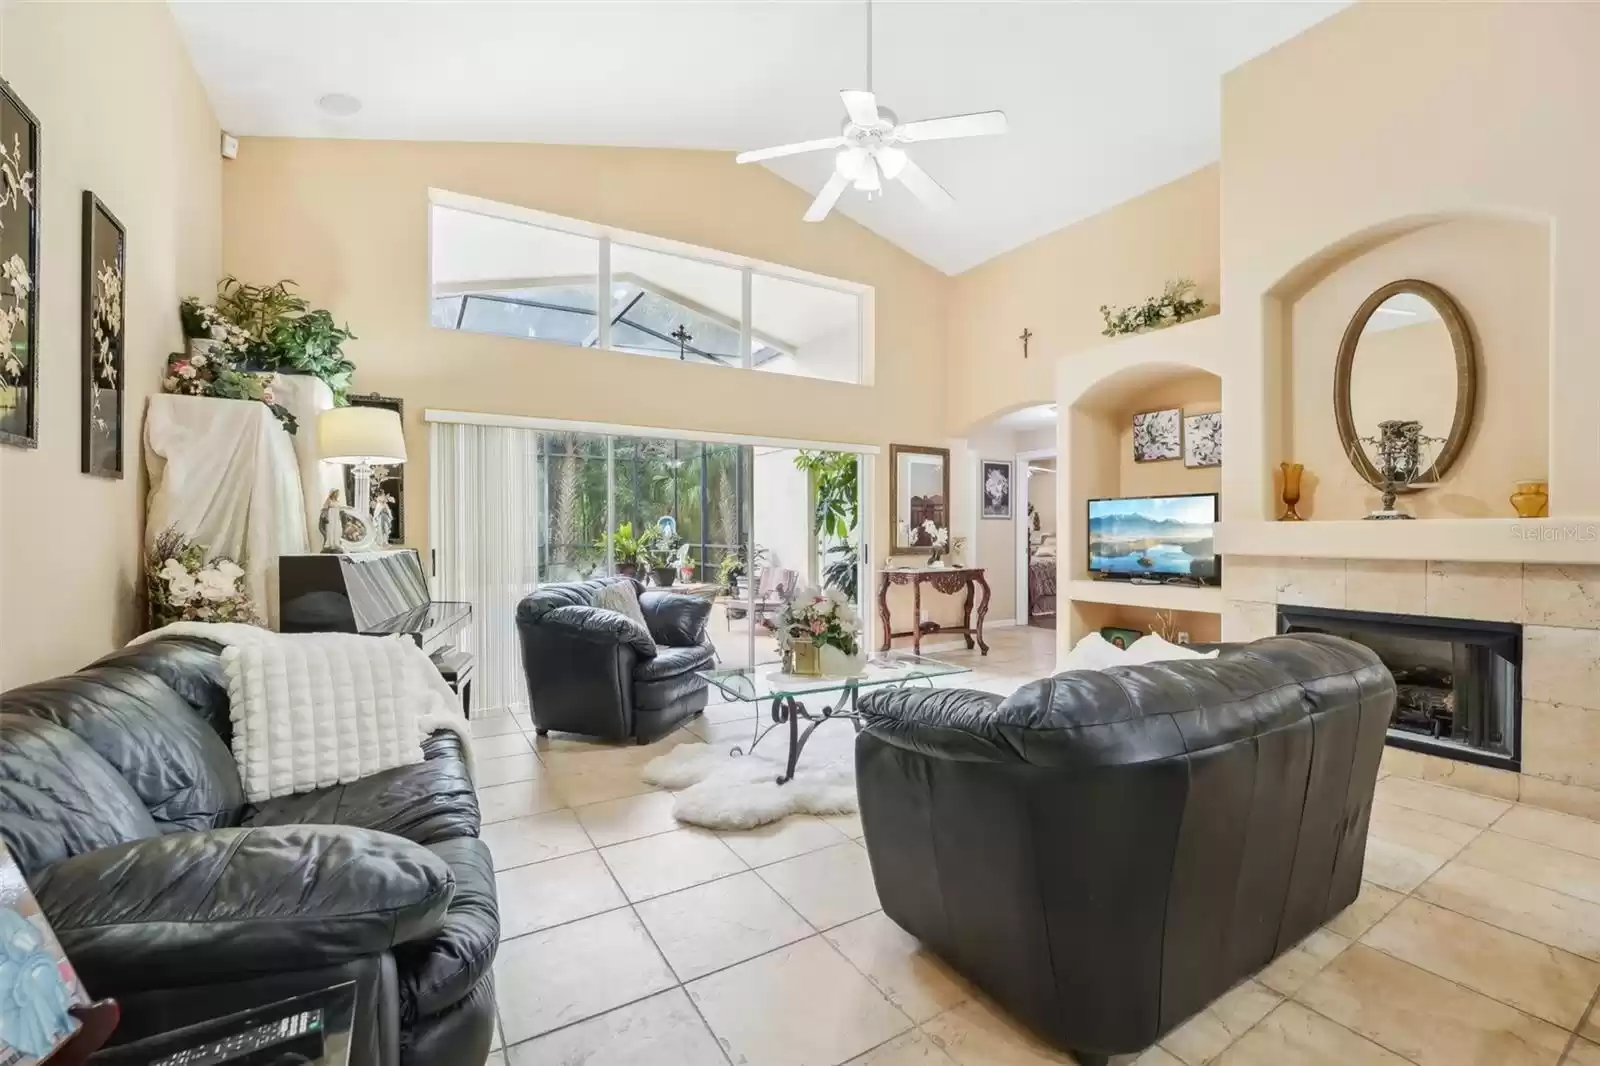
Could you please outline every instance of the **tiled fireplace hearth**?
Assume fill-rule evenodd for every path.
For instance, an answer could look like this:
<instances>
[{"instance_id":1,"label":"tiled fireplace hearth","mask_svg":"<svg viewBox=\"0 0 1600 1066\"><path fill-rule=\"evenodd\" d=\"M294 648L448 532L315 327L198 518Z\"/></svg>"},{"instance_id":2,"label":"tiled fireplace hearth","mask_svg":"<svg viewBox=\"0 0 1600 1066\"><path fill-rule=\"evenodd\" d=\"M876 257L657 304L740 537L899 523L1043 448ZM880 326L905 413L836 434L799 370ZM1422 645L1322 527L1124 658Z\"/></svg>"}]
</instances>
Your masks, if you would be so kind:
<instances>
[{"instance_id":1,"label":"tiled fireplace hearth","mask_svg":"<svg viewBox=\"0 0 1600 1066\"><path fill-rule=\"evenodd\" d=\"M1225 563L1223 640L1253 640L1279 632L1281 609L1292 619L1296 608L1315 608L1373 616L1392 616L1423 623L1436 619L1503 623L1502 636L1520 625L1520 702L1520 739L1514 716L1501 758L1467 755L1448 758L1425 749L1442 738L1421 736L1422 720L1412 718L1413 731L1394 731L1383 761L1388 772L1442 782L1501 797L1600 819L1600 566L1353 559L1296 559L1230 554ZM1495 731L1486 725L1463 739L1483 739ZM1428 693L1416 693L1419 702L1427 703Z\"/></svg>"},{"instance_id":2,"label":"tiled fireplace hearth","mask_svg":"<svg viewBox=\"0 0 1600 1066\"><path fill-rule=\"evenodd\" d=\"M1433 755L1511 770L1520 769L1522 627L1520 623L1446 618L1278 604L1278 632L1326 632L1370 647L1393 673L1397 688L1397 703L1387 739L1390 745Z\"/></svg>"}]
</instances>

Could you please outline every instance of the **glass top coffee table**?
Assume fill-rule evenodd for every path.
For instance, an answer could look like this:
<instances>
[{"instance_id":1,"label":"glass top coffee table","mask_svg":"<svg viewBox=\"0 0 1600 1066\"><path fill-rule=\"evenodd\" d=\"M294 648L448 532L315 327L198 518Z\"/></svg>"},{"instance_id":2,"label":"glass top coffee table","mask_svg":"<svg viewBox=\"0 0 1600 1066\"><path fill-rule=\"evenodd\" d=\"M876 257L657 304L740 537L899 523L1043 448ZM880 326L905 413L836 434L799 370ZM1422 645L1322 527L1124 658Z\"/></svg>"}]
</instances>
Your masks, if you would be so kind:
<instances>
[{"instance_id":1,"label":"glass top coffee table","mask_svg":"<svg viewBox=\"0 0 1600 1066\"><path fill-rule=\"evenodd\" d=\"M771 725L764 725L758 716L750 749L733 748L735 756L751 752L770 731L787 723L790 746L785 770L776 780L781 786L793 778L798 759L812 733L824 722L835 719L851 720L859 731L858 698L862 689L896 687L921 681L931 687L937 678L969 672L969 668L909 653L889 651L870 658L860 676L806 676L784 673L779 664L771 663L749 668L709 670L696 672L731 699L746 702L770 702ZM803 701L808 698L823 703L819 711L809 710ZM803 719L809 724L802 733L798 723Z\"/></svg>"}]
</instances>

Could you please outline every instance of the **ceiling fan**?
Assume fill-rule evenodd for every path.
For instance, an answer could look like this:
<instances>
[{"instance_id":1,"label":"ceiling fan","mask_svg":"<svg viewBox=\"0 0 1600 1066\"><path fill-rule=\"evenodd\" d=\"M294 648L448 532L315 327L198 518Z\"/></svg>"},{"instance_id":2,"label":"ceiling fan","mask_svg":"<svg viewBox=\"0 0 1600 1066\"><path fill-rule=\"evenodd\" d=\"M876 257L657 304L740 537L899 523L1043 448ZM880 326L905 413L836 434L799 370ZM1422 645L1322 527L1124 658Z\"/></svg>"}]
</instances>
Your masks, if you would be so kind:
<instances>
[{"instance_id":1,"label":"ceiling fan","mask_svg":"<svg viewBox=\"0 0 1600 1066\"><path fill-rule=\"evenodd\" d=\"M894 112L879 105L871 88L872 16L870 0L867 5L867 90L842 90L840 94L847 117L840 135L741 153L735 158L739 165L804 153L837 149L834 171L804 215L805 222L819 222L828 215L848 185L871 196L882 192L884 179L899 181L931 211L947 210L954 202L949 192L909 157L903 145L926 141L1003 134L1008 130L1004 112L996 110L900 123Z\"/></svg>"}]
</instances>

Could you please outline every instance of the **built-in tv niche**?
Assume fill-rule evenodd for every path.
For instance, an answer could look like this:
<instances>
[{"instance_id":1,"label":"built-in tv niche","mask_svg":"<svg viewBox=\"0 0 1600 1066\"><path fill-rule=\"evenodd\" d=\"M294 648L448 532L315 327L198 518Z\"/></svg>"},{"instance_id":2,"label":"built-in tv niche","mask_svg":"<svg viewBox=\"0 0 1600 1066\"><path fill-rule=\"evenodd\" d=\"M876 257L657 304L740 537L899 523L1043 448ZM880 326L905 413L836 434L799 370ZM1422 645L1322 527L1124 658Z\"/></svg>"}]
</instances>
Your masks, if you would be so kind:
<instances>
[{"instance_id":1,"label":"built-in tv niche","mask_svg":"<svg viewBox=\"0 0 1600 1066\"><path fill-rule=\"evenodd\" d=\"M1278 632L1322 632L1346 638L1370 647L1396 677L1397 703L1388 731L1389 745L1484 765L1520 771L1521 709L1521 625L1515 623L1431 617L1282 605L1278 606Z\"/></svg>"}]
</instances>

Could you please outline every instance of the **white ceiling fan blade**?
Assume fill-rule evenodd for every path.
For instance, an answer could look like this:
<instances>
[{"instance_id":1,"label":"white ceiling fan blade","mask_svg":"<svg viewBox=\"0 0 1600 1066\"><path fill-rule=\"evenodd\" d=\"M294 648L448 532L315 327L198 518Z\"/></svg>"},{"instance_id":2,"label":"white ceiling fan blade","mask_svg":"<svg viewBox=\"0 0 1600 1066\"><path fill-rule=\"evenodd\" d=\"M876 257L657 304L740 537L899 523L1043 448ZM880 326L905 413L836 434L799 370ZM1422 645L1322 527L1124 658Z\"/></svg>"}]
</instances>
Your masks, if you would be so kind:
<instances>
[{"instance_id":1,"label":"white ceiling fan blade","mask_svg":"<svg viewBox=\"0 0 1600 1066\"><path fill-rule=\"evenodd\" d=\"M905 142L914 142L1002 134L1007 133L1008 125L1004 112L997 110L917 121L905 124L896 130L896 139Z\"/></svg>"},{"instance_id":2,"label":"white ceiling fan blade","mask_svg":"<svg viewBox=\"0 0 1600 1066\"><path fill-rule=\"evenodd\" d=\"M823 220L830 212L849 183L849 179L836 171L832 174L803 217L806 222L818 222Z\"/></svg>"},{"instance_id":3,"label":"white ceiling fan blade","mask_svg":"<svg viewBox=\"0 0 1600 1066\"><path fill-rule=\"evenodd\" d=\"M874 92L863 90L841 90L841 98L850 120L854 125L869 127L878 124L880 119Z\"/></svg>"},{"instance_id":4,"label":"white ceiling fan blade","mask_svg":"<svg viewBox=\"0 0 1600 1066\"><path fill-rule=\"evenodd\" d=\"M954 203L953 197L934 179L913 160L908 158L899 171L897 179L921 201L925 207L933 211L942 211L951 207Z\"/></svg>"},{"instance_id":5,"label":"white ceiling fan blade","mask_svg":"<svg viewBox=\"0 0 1600 1066\"><path fill-rule=\"evenodd\" d=\"M736 156L736 163L743 164L809 152L843 147L848 143L842 135L826 138L743 152Z\"/></svg>"}]
</instances>

